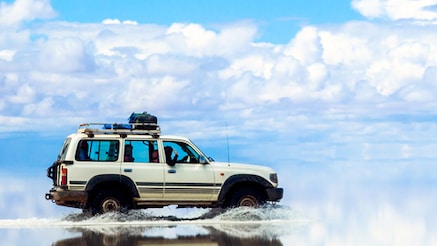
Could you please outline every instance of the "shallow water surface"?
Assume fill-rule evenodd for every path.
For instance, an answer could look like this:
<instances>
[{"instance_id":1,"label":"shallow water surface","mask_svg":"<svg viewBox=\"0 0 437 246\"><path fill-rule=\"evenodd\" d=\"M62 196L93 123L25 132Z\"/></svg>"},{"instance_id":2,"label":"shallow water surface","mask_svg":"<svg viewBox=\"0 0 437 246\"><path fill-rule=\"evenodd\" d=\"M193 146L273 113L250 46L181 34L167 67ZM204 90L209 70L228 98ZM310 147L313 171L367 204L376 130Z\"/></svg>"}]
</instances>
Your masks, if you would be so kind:
<instances>
[{"instance_id":1,"label":"shallow water surface","mask_svg":"<svg viewBox=\"0 0 437 246\"><path fill-rule=\"evenodd\" d=\"M248 208L238 208L225 211L216 211L209 209L178 209L171 207L161 209L132 211L126 214L111 213L93 217L79 213L70 214L60 219L24 219L2 220L0 232L10 245L32 245L36 242L43 244L62 245L197 245L283 245L280 238L282 236L292 234L310 222L306 219L302 218L291 209L282 207L268 207L256 209Z\"/></svg>"},{"instance_id":2,"label":"shallow water surface","mask_svg":"<svg viewBox=\"0 0 437 246\"><path fill-rule=\"evenodd\" d=\"M321 165L296 165L279 168L280 184L284 189L284 198L279 204L256 209L244 208L221 210L194 208L178 208L171 206L160 209L150 209L131 211L127 214L108 214L92 217L83 214L78 210L57 206L43 199L44 194L50 187L50 181L42 182L40 177L22 179L15 177L1 177L0 182L0 229L1 245L211 245L437 245L437 170L432 163L407 162L361 163L337 163Z\"/></svg>"}]
</instances>

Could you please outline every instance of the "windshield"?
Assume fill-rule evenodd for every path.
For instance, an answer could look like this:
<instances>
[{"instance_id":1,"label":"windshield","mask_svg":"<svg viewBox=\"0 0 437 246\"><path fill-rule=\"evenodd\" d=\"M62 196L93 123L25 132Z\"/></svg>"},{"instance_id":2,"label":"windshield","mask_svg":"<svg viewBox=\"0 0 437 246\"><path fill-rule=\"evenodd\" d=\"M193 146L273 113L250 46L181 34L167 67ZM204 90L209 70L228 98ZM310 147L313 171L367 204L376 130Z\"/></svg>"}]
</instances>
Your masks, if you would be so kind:
<instances>
[{"instance_id":1,"label":"windshield","mask_svg":"<svg viewBox=\"0 0 437 246\"><path fill-rule=\"evenodd\" d=\"M202 149L199 148L194 142L190 140L191 144L195 146L196 146L196 147L200 152L200 154L204 156L206 158L211 162L212 162L216 161L211 157L205 154L202 150Z\"/></svg>"},{"instance_id":2,"label":"windshield","mask_svg":"<svg viewBox=\"0 0 437 246\"><path fill-rule=\"evenodd\" d=\"M65 159L69 145L71 141L71 138L67 138L64 142L63 146L60 153L59 154L57 160L65 160Z\"/></svg>"}]
</instances>

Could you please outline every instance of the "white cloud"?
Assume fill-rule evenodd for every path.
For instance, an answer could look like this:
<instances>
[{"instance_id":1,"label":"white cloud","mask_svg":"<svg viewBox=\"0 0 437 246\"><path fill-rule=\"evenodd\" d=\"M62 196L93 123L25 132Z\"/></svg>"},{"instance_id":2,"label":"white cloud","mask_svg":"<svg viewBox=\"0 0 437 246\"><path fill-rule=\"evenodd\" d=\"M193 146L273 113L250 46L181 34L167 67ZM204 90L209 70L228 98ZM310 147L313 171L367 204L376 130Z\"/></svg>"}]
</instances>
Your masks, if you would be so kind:
<instances>
[{"instance_id":1,"label":"white cloud","mask_svg":"<svg viewBox=\"0 0 437 246\"><path fill-rule=\"evenodd\" d=\"M406 176L405 181L424 181L428 186L435 177L436 142L437 62L437 44L436 27L431 25L421 26L412 21L404 20L401 25L397 23L352 22L334 25L304 27L286 44L256 43L257 27L251 22L232 23L211 29L197 23L175 23L169 26L145 24L116 20L106 20L101 23L86 24L51 21L40 23L31 28L10 26L0 28L0 128L1 134L26 130L44 132L62 128L62 135L84 121L123 122L132 111L148 111L158 116L164 133L179 134L198 139L211 150L217 150L216 160L223 160L225 142L230 138L231 160L278 166L283 177L282 182L293 197L313 198L321 192L325 197L314 203L316 214L342 222L344 218L353 218L349 222L355 225L356 214L349 214L336 203L345 197L333 201L324 198L337 194L338 189L356 178L363 183L362 191L369 192L368 185L383 180L391 184ZM376 211L368 205L370 226L356 231L368 231L375 238L385 242L378 229L395 226L397 232L411 229L408 219L389 206ZM395 15L388 10L395 2L374 1L374 6L364 5L372 2L354 1L355 6L366 16L392 19L411 18L402 11ZM411 220L417 229L405 234L397 234L387 238L400 241L416 242L426 234L421 221ZM310 229L311 238L324 240L329 229L322 226ZM0 8L0 21L5 19L5 11L29 1L18 1L10 5L3 3ZM328 184L339 176L345 181L321 190L318 184ZM324 169L307 167L309 162L323 165ZM23 16L14 20L13 25L29 19ZM334 163L330 173L322 172L328 170L326 163ZM31 210L29 215L42 214ZM409 175L417 175L418 179L411 179ZM319 204L329 204L321 210ZM388 182L386 173L393 176ZM11 216L21 213L17 209ZM428 204L436 204L431 198ZM292 178L287 180L289 172Z\"/></svg>"},{"instance_id":2,"label":"white cloud","mask_svg":"<svg viewBox=\"0 0 437 246\"><path fill-rule=\"evenodd\" d=\"M435 21L437 18L437 2L434 0L352 0L352 7L359 11L363 16L370 18L387 18L393 20L409 19L413 19L427 21Z\"/></svg>"},{"instance_id":3,"label":"white cloud","mask_svg":"<svg viewBox=\"0 0 437 246\"><path fill-rule=\"evenodd\" d=\"M52 98L44 98L42 101L34 103L28 104L23 108L23 115L42 116L51 116L50 112L55 112L53 109L53 105L54 103Z\"/></svg>"},{"instance_id":4,"label":"white cloud","mask_svg":"<svg viewBox=\"0 0 437 246\"><path fill-rule=\"evenodd\" d=\"M0 59L3 59L10 62L13 58L16 52L16 50L6 49L4 50L0 50Z\"/></svg>"},{"instance_id":5,"label":"white cloud","mask_svg":"<svg viewBox=\"0 0 437 246\"><path fill-rule=\"evenodd\" d=\"M50 0L17 0L12 3L8 4L5 2L0 2L0 26L5 26L18 24L23 21L30 21L36 19L45 19L55 17L56 13L51 6Z\"/></svg>"},{"instance_id":6,"label":"white cloud","mask_svg":"<svg viewBox=\"0 0 437 246\"><path fill-rule=\"evenodd\" d=\"M307 65L318 61L322 57L320 57L323 51L321 46L319 34L319 30L314 27L305 27L300 31L299 31L294 39L286 46L284 50L284 55L291 56L299 60L302 65Z\"/></svg>"},{"instance_id":7,"label":"white cloud","mask_svg":"<svg viewBox=\"0 0 437 246\"><path fill-rule=\"evenodd\" d=\"M29 84L26 84L19 86L15 94L10 96L7 100L11 103L24 104L32 102L34 98L35 94L35 89L28 85Z\"/></svg>"},{"instance_id":8,"label":"white cloud","mask_svg":"<svg viewBox=\"0 0 437 246\"><path fill-rule=\"evenodd\" d=\"M121 24L121 21L118 19L106 19L101 22L104 24Z\"/></svg>"},{"instance_id":9,"label":"white cloud","mask_svg":"<svg viewBox=\"0 0 437 246\"><path fill-rule=\"evenodd\" d=\"M26 95L23 84L33 88L31 99L43 102L45 97L55 99L58 110L73 111L77 109L79 99L87 109L81 112L103 111L107 108L127 109L131 107L140 110L141 105L154 105L158 95L166 95L165 106L156 107L166 111L201 108L208 104L208 110L259 108L266 112L272 107L275 111L290 107L289 103L296 104L319 101L334 105L347 102L352 109L366 102L374 106L376 97L378 103L395 101L405 103L434 100L435 73L430 72L437 64L437 39L427 28L414 25L405 25L404 29L392 29L388 26L359 22L323 28L314 26L304 28L286 45L258 44L253 41L256 30L252 23L241 23L225 25L218 30L210 30L198 24L174 24L170 26L140 25L73 24L52 22L40 25L37 29L29 30L28 40L17 49L13 41L6 44L5 50L15 50L14 56L9 55L5 63L9 68L4 74L16 73L15 83L2 83L8 98L15 98L9 102L18 104L13 108L29 115L36 106L18 105L24 101L19 95ZM30 36L37 34L43 38L31 40ZM121 97L124 103L121 108L117 102ZM54 110L41 105L40 109ZM11 29L6 35L15 35ZM23 91L11 90L12 86Z\"/></svg>"},{"instance_id":10,"label":"white cloud","mask_svg":"<svg viewBox=\"0 0 437 246\"><path fill-rule=\"evenodd\" d=\"M93 70L94 62L92 57L88 55L82 42L82 40L76 38L66 37L61 40L57 39L53 39L49 40L41 45L40 50L38 67L39 67L41 71L53 73L59 73L78 72L90 70Z\"/></svg>"},{"instance_id":11,"label":"white cloud","mask_svg":"<svg viewBox=\"0 0 437 246\"><path fill-rule=\"evenodd\" d=\"M139 22L130 20L127 20L123 21L123 24L128 25L138 25L138 23Z\"/></svg>"},{"instance_id":12,"label":"white cloud","mask_svg":"<svg viewBox=\"0 0 437 246\"><path fill-rule=\"evenodd\" d=\"M174 23L168 26L148 24L129 24L116 20L105 20L104 23L73 23L52 21L39 23L31 28L10 26L0 29L0 42L2 49L0 61L0 115L7 119L0 131L14 131L23 125L34 130L45 131L45 125L79 124L70 119L92 121L126 121L126 115L134 111L149 111L159 116L170 127L181 134L191 136L196 126L196 138L210 138L211 131L223 137L223 121L230 120L229 133L233 136L247 138L262 138L271 131L280 132L275 141L293 149L292 135L302 143L303 150L295 149L298 156L311 159L313 155L329 158L343 158L350 153L358 158L383 159L388 157L380 153L380 145L373 144L382 141L386 149L395 150L407 143L410 148L407 156L417 157L416 150L420 148L410 142L417 134L430 143L419 143L420 147L433 146L433 140L429 138L435 130L431 127L421 126L427 134L417 131L402 138L402 144L387 143L384 139L397 139L399 135L387 133L393 121L390 116L402 114L398 121L408 121L410 116L429 123L434 113L437 96L437 39L433 25L420 26L411 21L405 21L400 27L398 23L350 22L342 24L304 27L286 44L259 43L255 41L258 29L252 22L229 23L212 29L196 23ZM394 126L398 132L410 131L408 124ZM394 151L399 159L406 155L401 151ZM313 138L320 144L304 143ZM367 142L369 148L362 150Z\"/></svg>"},{"instance_id":13,"label":"white cloud","mask_svg":"<svg viewBox=\"0 0 437 246\"><path fill-rule=\"evenodd\" d=\"M327 64L332 65L348 65L355 66L359 65L364 66L369 63L373 56L371 48L368 43L372 41L367 37L360 37L353 34L355 33L342 33L340 32L336 33L323 31L319 34L322 40L323 50L323 59Z\"/></svg>"},{"instance_id":14,"label":"white cloud","mask_svg":"<svg viewBox=\"0 0 437 246\"><path fill-rule=\"evenodd\" d=\"M182 77L190 77L197 72L199 63L196 59L191 59L188 57L179 57L160 55L152 55L145 60L145 68L149 75L156 76L165 76L169 75ZM165 64L165 66L162 65Z\"/></svg>"},{"instance_id":15,"label":"white cloud","mask_svg":"<svg viewBox=\"0 0 437 246\"><path fill-rule=\"evenodd\" d=\"M204 29L201 25L197 24L189 24L175 23L170 26L167 31L168 36L172 42L172 46L179 47L182 51L186 50L188 54L193 55L197 55L202 56L206 52L215 46L217 40L217 36L215 32Z\"/></svg>"},{"instance_id":16,"label":"white cloud","mask_svg":"<svg viewBox=\"0 0 437 246\"><path fill-rule=\"evenodd\" d=\"M118 24L133 25L137 25L138 23L138 22L130 20L126 20L122 22L118 19L106 19L102 21L102 24L109 24L107 25L114 24Z\"/></svg>"}]
</instances>

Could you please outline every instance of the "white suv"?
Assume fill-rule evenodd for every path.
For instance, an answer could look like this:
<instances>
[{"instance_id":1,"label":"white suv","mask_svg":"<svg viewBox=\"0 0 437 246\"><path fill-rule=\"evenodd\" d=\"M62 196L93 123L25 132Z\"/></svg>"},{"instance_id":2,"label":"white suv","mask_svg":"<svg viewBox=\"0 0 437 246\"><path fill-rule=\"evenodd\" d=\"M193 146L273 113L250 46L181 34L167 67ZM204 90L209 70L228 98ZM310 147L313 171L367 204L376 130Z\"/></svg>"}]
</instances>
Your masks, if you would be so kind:
<instances>
[{"instance_id":1,"label":"white suv","mask_svg":"<svg viewBox=\"0 0 437 246\"><path fill-rule=\"evenodd\" d=\"M53 188L44 196L48 200L52 200L58 205L81 208L85 211L90 211L94 214L140 208L161 207L173 204L183 207L219 207L256 206L268 202L278 202L283 197L283 189L278 187L278 181L276 172L270 168L261 166L216 162L208 157L187 138L174 136L161 136L159 126L145 127L138 127L145 124L110 124L88 123L80 125L78 132L70 135L66 138L58 158L47 170L47 176L53 180Z\"/></svg>"}]
</instances>

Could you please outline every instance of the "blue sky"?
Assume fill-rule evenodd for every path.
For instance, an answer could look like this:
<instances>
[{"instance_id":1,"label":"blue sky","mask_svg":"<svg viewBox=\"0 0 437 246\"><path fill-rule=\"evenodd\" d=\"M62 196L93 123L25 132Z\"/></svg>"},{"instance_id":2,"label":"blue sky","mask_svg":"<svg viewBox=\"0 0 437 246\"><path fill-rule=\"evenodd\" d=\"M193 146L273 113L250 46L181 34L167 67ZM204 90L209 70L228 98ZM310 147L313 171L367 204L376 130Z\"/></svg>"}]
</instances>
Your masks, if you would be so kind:
<instances>
[{"instance_id":1,"label":"blue sky","mask_svg":"<svg viewBox=\"0 0 437 246\"><path fill-rule=\"evenodd\" d=\"M309 24L338 23L350 20L357 20L362 19L361 15L350 7L350 0L332 1L322 1L318 0L300 1L277 0L271 1L209 1L199 0L179 1L175 0L171 1L106 1L102 0L94 1L79 0L81 1L53 1L52 5L59 14L57 18L61 20L77 22L99 22L107 18L123 20L134 20L140 23L151 23L169 25L175 22L189 23L193 22L212 27L226 23L247 20L253 21L260 25L261 33L257 40L271 42L288 42L291 38L290 34L297 32L301 26Z\"/></svg>"},{"instance_id":2,"label":"blue sky","mask_svg":"<svg viewBox=\"0 0 437 246\"><path fill-rule=\"evenodd\" d=\"M376 244L433 244L435 227L437 134L437 0L263 1L68 1L28 0L0 1L0 212L0 218L15 218L59 215L62 209L44 200L42 195L52 186L44 171L55 159L66 136L75 131L81 122L125 122L132 111L146 111L158 116L163 134L188 136L216 160L226 161L228 141L231 161L260 164L273 167L278 171L280 185L286 189L282 204L290 204L319 221L309 232L316 245L343 239L354 242L356 234L375 239ZM336 233L331 230L332 223L347 228Z\"/></svg>"},{"instance_id":3,"label":"blue sky","mask_svg":"<svg viewBox=\"0 0 437 246\"><path fill-rule=\"evenodd\" d=\"M10 168L9 163L15 161L16 167L25 169L31 159L35 168L42 171L56 156L65 136L75 130L78 124L91 121L124 122L132 111L148 111L158 116L164 133L189 136L218 160L226 160L226 137L230 139L232 160L258 163L281 167L279 163L362 162L386 162L435 160L437 110L437 66L436 6L435 0L267 1L178 1L71 1L19 0L0 2L0 121L0 164ZM272 155L263 155L264 150Z\"/></svg>"}]
</instances>

